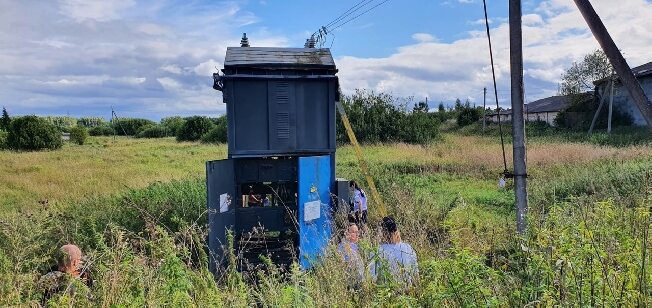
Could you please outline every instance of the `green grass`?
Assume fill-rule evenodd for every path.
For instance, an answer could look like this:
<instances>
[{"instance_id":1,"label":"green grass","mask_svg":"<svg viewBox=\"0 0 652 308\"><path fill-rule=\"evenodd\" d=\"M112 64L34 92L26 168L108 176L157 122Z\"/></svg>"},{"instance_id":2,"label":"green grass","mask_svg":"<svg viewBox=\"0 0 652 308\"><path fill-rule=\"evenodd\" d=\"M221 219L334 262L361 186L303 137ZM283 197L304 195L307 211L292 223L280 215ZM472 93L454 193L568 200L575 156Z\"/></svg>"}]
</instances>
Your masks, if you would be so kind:
<instances>
[{"instance_id":1,"label":"green grass","mask_svg":"<svg viewBox=\"0 0 652 308\"><path fill-rule=\"evenodd\" d=\"M90 147L67 146L59 152L19 153L1 152L2 161L41 160L38 164L22 163L9 169L13 181L2 181L1 197L17 189L18 201L4 203L15 210L0 213L0 306L36 305L42 296L35 281L52 263L53 251L65 242L75 242L89 255L96 284L87 291L93 295L91 304L85 296L55 297L58 305L147 306L454 306L590 306L652 306L652 277L649 234L652 199L652 148L642 145L617 147L555 140L532 141L528 152L530 200L529 233L516 237L511 182L505 190L497 187L498 174L502 169L501 149L495 138L446 133L440 141L427 146L397 144L365 146L364 151L389 212L398 219L404 240L412 244L418 253L421 274L419 284L407 289L396 283L378 284L366 278L357 289L347 288L348 272L332 246L320 266L306 273L295 269L287 273L270 265L253 280L231 271L215 280L207 271L205 186L203 176L204 160L223 158L225 148L192 144L178 144L171 140L96 139ZM338 147L337 175L357 180L366 188L351 146ZM372 229L361 246L371 250L379 243L374 231L379 217L377 205L370 203ZM35 202L50 189L66 189L70 195L46 207ZM65 179L52 181L52 188L16 183L16 178L25 177L31 182L54 175ZM85 180L74 179L75 172L59 170L75 161L82 162ZM117 170L107 170L107 159L121 162Z\"/></svg>"},{"instance_id":2,"label":"green grass","mask_svg":"<svg viewBox=\"0 0 652 308\"><path fill-rule=\"evenodd\" d=\"M27 152L0 151L0 211L35 206L46 200L50 203L71 201L113 194L131 188L142 188L156 181L166 182L171 180L200 176L205 173L204 165L207 160L221 159L226 157L226 146L206 145L195 143L177 143L173 138L151 139L138 139L119 137L115 140L110 137L90 137L86 144L81 146L69 143L65 144L63 149L55 151Z\"/></svg>"}]
</instances>

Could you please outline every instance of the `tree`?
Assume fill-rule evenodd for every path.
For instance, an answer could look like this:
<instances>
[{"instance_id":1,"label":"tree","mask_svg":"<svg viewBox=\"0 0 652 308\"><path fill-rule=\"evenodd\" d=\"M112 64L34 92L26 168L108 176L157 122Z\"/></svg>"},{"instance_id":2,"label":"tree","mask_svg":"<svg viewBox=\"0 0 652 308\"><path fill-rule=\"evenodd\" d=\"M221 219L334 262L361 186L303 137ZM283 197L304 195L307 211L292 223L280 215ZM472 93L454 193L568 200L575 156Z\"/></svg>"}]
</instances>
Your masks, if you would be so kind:
<instances>
[{"instance_id":1,"label":"tree","mask_svg":"<svg viewBox=\"0 0 652 308\"><path fill-rule=\"evenodd\" d=\"M0 118L0 130L3 130L8 131L10 127L11 119L8 114L5 107L3 107L2 116L2 118Z\"/></svg>"},{"instance_id":2,"label":"tree","mask_svg":"<svg viewBox=\"0 0 652 308\"><path fill-rule=\"evenodd\" d=\"M413 108L413 112L427 112L429 111L429 107L427 103L425 102L424 102L415 103L415 104Z\"/></svg>"},{"instance_id":3,"label":"tree","mask_svg":"<svg viewBox=\"0 0 652 308\"><path fill-rule=\"evenodd\" d=\"M560 91L562 95L569 95L582 93L594 89L593 82L602 79L609 77L613 74L613 69L606 55L601 50L597 50L585 56L583 60L579 63L574 63L562 76L562 82Z\"/></svg>"},{"instance_id":4,"label":"tree","mask_svg":"<svg viewBox=\"0 0 652 308\"><path fill-rule=\"evenodd\" d=\"M458 97L455 102L455 108L454 106L455 111L459 111L459 110L463 109L463 106L460 99Z\"/></svg>"},{"instance_id":5,"label":"tree","mask_svg":"<svg viewBox=\"0 0 652 308\"><path fill-rule=\"evenodd\" d=\"M440 113L444 113L446 111L443 102L440 102L438 106L438 112Z\"/></svg>"},{"instance_id":6,"label":"tree","mask_svg":"<svg viewBox=\"0 0 652 308\"><path fill-rule=\"evenodd\" d=\"M7 144L10 148L18 150L29 150L56 149L61 148L63 143L62 140L61 135L56 126L44 119L36 116L23 116L12 121L7 138Z\"/></svg>"},{"instance_id":7,"label":"tree","mask_svg":"<svg viewBox=\"0 0 652 308\"><path fill-rule=\"evenodd\" d=\"M216 125L208 117L202 116L194 116L189 118L188 118L181 128L180 128L176 137L177 141L195 141L200 140L201 137L212 129Z\"/></svg>"}]
</instances>

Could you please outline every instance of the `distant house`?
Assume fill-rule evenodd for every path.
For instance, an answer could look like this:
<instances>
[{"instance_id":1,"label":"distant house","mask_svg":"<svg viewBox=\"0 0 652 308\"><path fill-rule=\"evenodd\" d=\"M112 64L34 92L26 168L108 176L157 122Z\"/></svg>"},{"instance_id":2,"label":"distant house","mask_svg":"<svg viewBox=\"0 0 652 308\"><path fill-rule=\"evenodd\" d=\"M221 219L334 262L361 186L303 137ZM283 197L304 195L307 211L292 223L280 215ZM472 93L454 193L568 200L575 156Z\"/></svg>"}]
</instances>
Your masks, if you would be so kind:
<instances>
[{"instance_id":1,"label":"distant house","mask_svg":"<svg viewBox=\"0 0 652 308\"><path fill-rule=\"evenodd\" d=\"M613 107L619 111L627 114L631 116L634 125L643 126L647 124L640 111L629 95L628 91L623 86L617 77L614 89ZM635 77L636 77L648 98L648 102L652 96L652 62L631 69ZM610 77L594 82L597 93L604 93L607 97L605 103L609 103L608 97L610 93L609 83Z\"/></svg>"},{"instance_id":2,"label":"distant house","mask_svg":"<svg viewBox=\"0 0 652 308\"><path fill-rule=\"evenodd\" d=\"M487 121L495 123L498 123L499 118L500 118L500 122L511 122L511 110L500 110L499 112L491 113L493 114L488 114L486 115L487 119Z\"/></svg>"},{"instance_id":3,"label":"distant house","mask_svg":"<svg viewBox=\"0 0 652 308\"><path fill-rule=\"evenodd\" d=\"M525 104L524 113L524 117L526 122L535 121L543 121L552 126L555 125L554 121L558 114L570 106L571 101L570 96L553 96L551 97L541 99ZM501 110L500 113L496 113L488 115L488 120L492 122L497 122L499 115L501 122L511 122L511 110ZM590 92L584 94L587 99L592 99L592 93Z\"/></svg>"}]
</instances>

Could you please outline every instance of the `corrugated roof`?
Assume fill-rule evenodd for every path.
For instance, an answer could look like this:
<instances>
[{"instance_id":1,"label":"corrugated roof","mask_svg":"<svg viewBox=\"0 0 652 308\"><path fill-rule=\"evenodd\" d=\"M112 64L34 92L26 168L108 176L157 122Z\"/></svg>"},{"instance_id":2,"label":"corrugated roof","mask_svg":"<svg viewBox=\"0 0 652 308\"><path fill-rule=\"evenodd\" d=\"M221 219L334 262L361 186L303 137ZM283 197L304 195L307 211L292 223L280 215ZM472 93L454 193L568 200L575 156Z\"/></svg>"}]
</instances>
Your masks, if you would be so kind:
<instances>
[{"instance_id":1,"label":"corrugated roof","mask_svg":"<svg viewBox=\"0 0 652 308\"><path fill-rule=\"evenodd\" d=\"M652 74L652 62L650 62L639 66L638 66L632 69L632 73L633 72L635 76L643 76Z\"/></svg>"},{"instance_id":2,"label":"corrugated roof","mask_svg":"<svg viewBox=\"0 0 652 308\"><path fill-rule=\"evenodd\" d=\"M650 75L652 75L652 62L651 62L632 68L631 70L635 77L642 77ZM604 78L594 82L595 85L598 85L608 80L610 78Z\"/></svg>"},{"instance_id":3,"label":"corrugated roof","mask_svg":"<svg viewBox=\"0 0 652 308\"><path fill-rule=\"evenodd\" d=\"M567 96L553 96L551 97L545 98L526 104L525 112L529 113L550 112L557 112L562 110L566 108L571 103Z\"/></svg>"},{"instance_id":4,"label":"corrugated roof","mask_svg":"<svg viewBox=\"0 0 652 308\"><path fill-rule=\"evenodd\" d=\"M265 47L228 47L225 59L225 67L286 67L299 68L304 67L308 68L312 67L319 68L335 68L335 64L333 58L329 49L325 48L321 49L317 48L287 48Z\"/></svg>"},{"instance_id":5,"label":"corrugated roof","mask_svg":"<svg viewBox=\"0 0 652 308\"><path fill-rule=\"evenodd\" d=\"M571 96L568 95L564 96L554 96L546 98L531 102L525 105L526 106L525 111L528 113L553 112L561 111L565 109L570 105L571 101ZM587 92L581 94L583 99L588 100L593 99L593 92Z\"/></svg>"}]
</instances>

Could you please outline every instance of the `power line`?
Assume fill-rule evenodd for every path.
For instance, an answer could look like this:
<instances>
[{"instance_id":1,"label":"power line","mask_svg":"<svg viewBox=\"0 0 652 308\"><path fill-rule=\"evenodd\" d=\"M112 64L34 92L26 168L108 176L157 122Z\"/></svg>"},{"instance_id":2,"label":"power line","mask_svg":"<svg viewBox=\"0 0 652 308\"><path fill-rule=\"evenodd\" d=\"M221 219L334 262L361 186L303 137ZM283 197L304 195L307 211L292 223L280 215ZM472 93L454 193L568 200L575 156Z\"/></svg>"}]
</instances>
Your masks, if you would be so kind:
<instances>
[{"instance_id":1,"label":"power line","mask_svg":"<svg viewBox=\"0 0 652 308\"><path fill-rule=\"evenodd\" d=\"M330 22L325 26L323 27L327 28L339 21L345 18L354 13L374 0L362 0L339 16L339 17L334 20Z\"/></svg>"},{"instance_id":2,"label":"power line","mask_svg":"<svg viewBox=\"0 0 652 308\"><path fill-rule=\"evenodd\" d=\"M327 36L337 29L343 26L376 8L390 0L385 0L380 2L364 11L352 17L350 16L362 9L367 7L372 4L376 0L362 0L347 10L339 16L330 22L325 26L320 27L318 30L311 34L311 38L307 41L306 45L308 45L308 41L319 43L320 49L325 41Z\"/></svg>"},{"instance_id":3,"label":"power line","mask_svg":"<svg viewBox=\"0 0 652 308\"><path fill-rule=\"evenodd\" d=\"M370 11L383 4L389 1L390 0L385 0L381 2L367 10L351 18L342 23L341 23L333 28L329 28L327 32L331 32L337 29L354 20L365 14Z\"/></svg>"}]
</instances>

